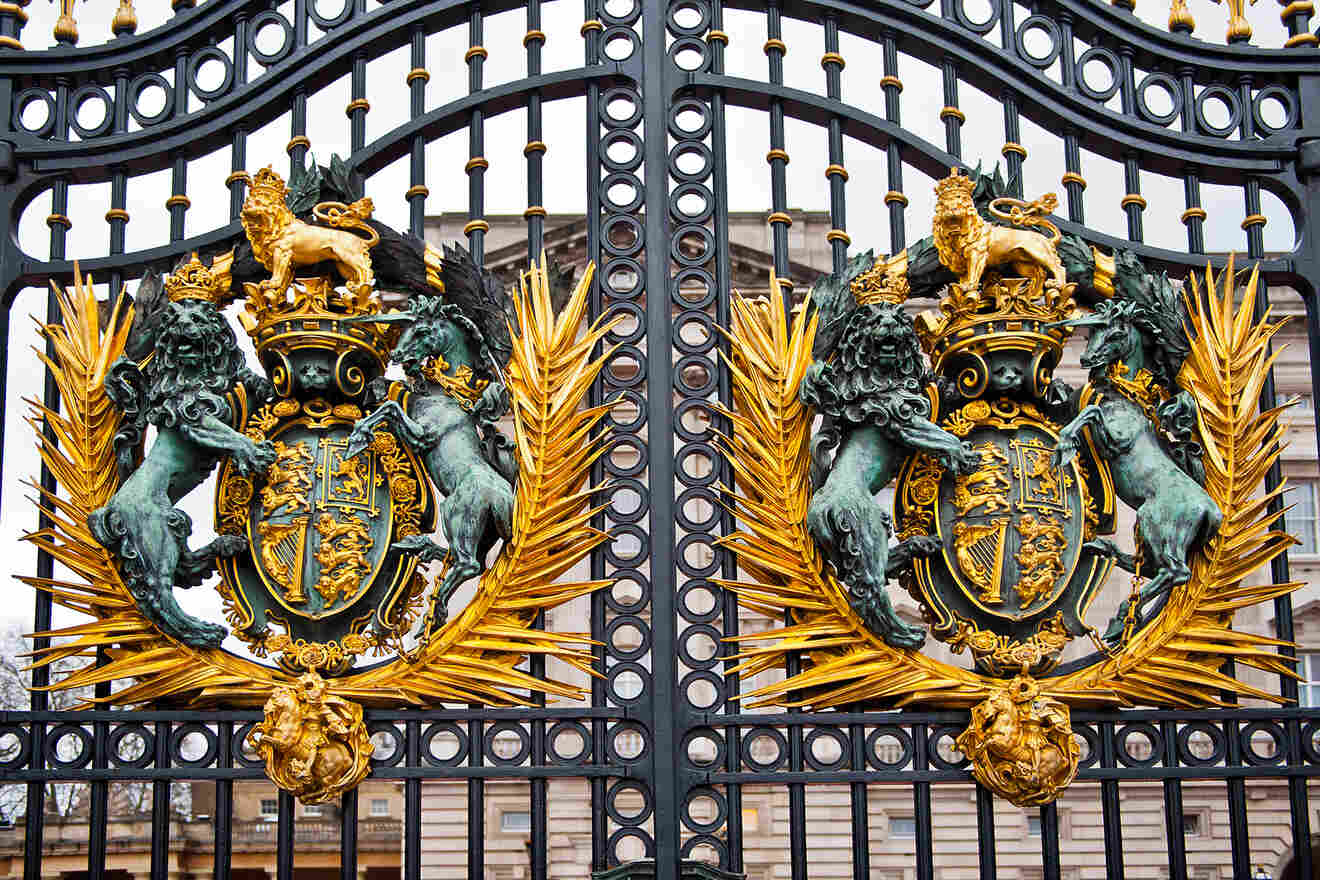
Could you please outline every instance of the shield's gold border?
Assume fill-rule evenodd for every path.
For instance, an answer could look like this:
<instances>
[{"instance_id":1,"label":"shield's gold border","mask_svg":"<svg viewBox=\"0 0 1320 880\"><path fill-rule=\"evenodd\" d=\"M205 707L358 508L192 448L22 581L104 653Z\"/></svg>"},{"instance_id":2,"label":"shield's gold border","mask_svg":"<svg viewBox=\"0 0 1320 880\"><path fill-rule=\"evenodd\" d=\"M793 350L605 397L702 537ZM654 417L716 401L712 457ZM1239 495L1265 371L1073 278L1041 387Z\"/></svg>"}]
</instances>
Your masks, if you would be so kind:
<instances>
[{"instance_id":1,"label":"shield's gold border","mask_svg":"<svg viewBox=\"0 0 1320 880\"><path fill-rule=\"evenodd\" d=\"M534 677L513 668L530 652L553 657L594 676L587 634L545 632L532 626L539 613L611 584L612 580L554 582L609 536L590 525L595 488L585 485L603 444L592 436L609 407L583 408L582 401L608 355L592 359L592 350L613 324L600 321L583 329L594 267L590 264L565 307L555 314L543 260L522 276L515 298L514 352L507 374L513 405L520 473L515 492L514 535L482 578L474 599L417 654L330 681L333 693L373 706L412 705L442 701L496 705L523 705L539 692L577 700L585 695L579 685ZM23 582L50 593L56 603L91 617L89 621L33 635L52 637L52 647L38 652L34 664L41 667L67 657L87 657L88 663L53 682L51 689L68 689L104 682L125 683L101 703L143 704L166 698L196 705L261 705L274 688L292 682L289 673L219 650L195 650L162 635L137 609L109 554L90 536L85 516L105 503L117 487L113 439L121 418L103 391L104 376L125 347L133 309L117 302L105 330L100 329L93 283L76 269L74 286L57 292L63 321L40 328L55 352L47 362L59 386L62 406L58 413L33 402L30 419L43 459L59 482L59 492L40 491L37 503L53 524L26 537L71 572L62 578L20 577ZM99 667L92 660L102 648L110 660Z\"/></svg>"},{"instance_id":2,"label":"shield's gold border","mask_svg":"<svg viewBox=\"0 0 1320 880\"><path fill-rule=\"evenodd\" d=\"M743 698L749 706L768 704L831 707L860 702L969 706L984 699L1004 681L888 645L869 632L849 604L847 591L825 565L804 525L809 496L810 438L814 412L799 401L798 386L811 358L817 315L805 308L789 323L779 282L772 275L768 300L749 301L735 295L729 337L733 390L732 431L722 442L737 481L737 492L727 491L727 502L739 520L739 529L720 541L736 554L744 580L722 582L747 607L789 624L731 640L742 644L736 669L745 676L782 667L792 652L809 660L803 672L750 691ZM1292 659L1273 650L1285 642L1231 629L1235 610L1292 592L1300 583L1246 585L1242 580L1296 541L1273 527L1278 517L1267 505L1284 490L1260 491L1266 473L1281 451L1280 407L1261 413L1256 400L1273 360L1268 343L1283 323L1252 319L1258 274L1253 269L1240 304L1235 306L1232 262L1216 280L1207 267L1204 292L1194 276L1190 281L1191 353L1180 378L1200 401L1208 490L1225 514L1219 534L1194 558L1192 582L1175 591L1158 618L1133 637L1121 652L1072 673L1039 679L1043 692L1075 705L1220 705L1224 691L1280 702L1280 698L1220 672L1228 658L1276 674L1292 675Z\"/></svg>"}]
</instances>

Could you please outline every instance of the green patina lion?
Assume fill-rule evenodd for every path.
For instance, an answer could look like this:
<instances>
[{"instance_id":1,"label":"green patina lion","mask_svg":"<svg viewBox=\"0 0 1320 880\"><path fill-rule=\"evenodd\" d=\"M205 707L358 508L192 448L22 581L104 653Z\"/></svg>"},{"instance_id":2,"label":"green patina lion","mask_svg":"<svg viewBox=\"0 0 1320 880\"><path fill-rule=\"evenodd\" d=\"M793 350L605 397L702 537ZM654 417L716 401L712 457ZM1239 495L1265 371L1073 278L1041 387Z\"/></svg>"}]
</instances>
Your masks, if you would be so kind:
<instances>
[{"instance_id":1,"label":"green patina lion","mask_svg":"<svg viewBox=\"0 0 1320 880\"><path fill-rule=\"evenodd\" d=\"M934 381L922 356L911 318L896 304L887 301L858 306L850 290L851 281L874 263L872 252L855 257L843 272L822 279L812 289L812 300L820 311L819 330L811 364L800 386L801 399L825 417L825 424L812 443L817 476L806 519L806 527L849 590L852 604L869 628L894 648L918 648L925 640L925 631L898 618L886 591L887 580L915 556L938 552L940 540L931 536L913 536L890 549L891 520L874 496L892 480L905 458L913 452L927 452L956 473L970 472L980 460L968 446L930 421L931 403L924 390Z\"/></svg>"},{"instance_id":2,"label":"green patina lion","mask_svg":"<svg viewBox=\"0 0 1320 880\"><path fill-rule=\"evenodd\" d=\"M166 634L192 647L217 647L226 635L226 628L189 616L178 604L172 589L196 586L214 570L217 557L235 555L248 547L242 536L225 535L194 551L187 546L193 523L185 512L173 506L208 477L223 456L230 456L239 472L259 475L276 457L271 444L258 444L234 429L239 387L250 406L268 399L275 393L268 379L249 370L233 331L204 287L187 289L178 301L160 301L150 309L142 287L128 355L113 364L105 382L106 395L126 414L115 440L123 482L105 506L87 516L91 534L116 557L121 576L141 611ZM147 425L156 428L156 440L138 464ZM196 258L177 271L205 271Z\"/></svg>"}]
</instances>

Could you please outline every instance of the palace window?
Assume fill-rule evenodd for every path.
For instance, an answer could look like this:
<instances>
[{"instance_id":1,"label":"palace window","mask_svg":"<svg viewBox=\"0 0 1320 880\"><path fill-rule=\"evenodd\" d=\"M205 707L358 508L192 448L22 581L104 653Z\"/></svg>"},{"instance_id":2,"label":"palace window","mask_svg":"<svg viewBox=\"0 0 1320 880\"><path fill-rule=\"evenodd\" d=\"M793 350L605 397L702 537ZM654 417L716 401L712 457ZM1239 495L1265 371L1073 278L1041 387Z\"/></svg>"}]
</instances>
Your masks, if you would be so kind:
<instances>
[{"instance_id":1,"label":"palace window","mask_svg":"<svg viewBox=\"0 0 1320 880\"><path fill-rule=\"evenodd\" d=\"M508 833L525 833L531 831L531 820L530 813L525 811L505 811L501 813L500 822L501 831Z\"/></svg>"},{"instance_id":2,"label":"palace window","mask_svg":"<svg viewBox=\"0 0 1320 880\"><path fill-rule=\"evenodd\" d=\"M1320 652L1302 652L1298 656L1297 672L1302 678L1298 686L1298 699L1301 707L1313 707L1320 706Z\"/></svg>"},{"instance_id":3,"label":"palace window","mask_svg":"<svg viewBox=\"0 0 1320 880\"><path fill-rule=\"evenodd\" d=\"M323 806L319 804L314 805L303 805L303 815L306 817L321 817L323 814Z\"/></svg>"},{"instance_id":4,"label":"palace window","mask_svg":"<svg viewBox=\"0 0 1320 880\"><path fill-rule=\"evenodd\" d=\"M1293 553L1308 554L1316 554L1320 546L1317 513L1320 507L1317 503L1317 496L1320 482L1313 479L1298 479L1288 481L1295 487L1285 495L1285 502L1294 505L1287 513L1286 520L1289 531L1300 540L1300 545L1293 549Z\"/></svg>"},{"instance_id":5,"label":"palace window","mask_svg":"<svg viewBox=\"0 0 1320 880\"><path fill-rule=\"evenodd\" d=\"M264 817L274 817L278 815L278 800L274 798L262 799L260 803L260 814Z\"/></svg>"},{"instance_id":6,"label":"palace window","mask_svg":"<svg viewBox=\"0 0 1320 880\"><path fill-rule=\"evenodd\" d=\"M388 817L390 814L389 800L384 798L372 798L370 805L370 815L374 817Z\"/></svg>"},{"instance_id":7,"label":"palace window","mask_svg":"<svg viewBox=\"0 0 1320 880\"><path fill-rule=\"evenodd\" d=\"M889 834L890 838L915 838L916 834L916 825L915 818L910 816L895 816L889 818Z\"/></svg>"},{"instance_id":8,"label":"palace window","mask_svg":"<svg viewBox=\"0 0 1320 880\"><path fill-rule=\"evenodd\" d=\"M1028 835L1032 837L1038 837L1042 836L1042 823L1041 816L1027 816L1027 825Z\"/></svg>"}]
</instances>

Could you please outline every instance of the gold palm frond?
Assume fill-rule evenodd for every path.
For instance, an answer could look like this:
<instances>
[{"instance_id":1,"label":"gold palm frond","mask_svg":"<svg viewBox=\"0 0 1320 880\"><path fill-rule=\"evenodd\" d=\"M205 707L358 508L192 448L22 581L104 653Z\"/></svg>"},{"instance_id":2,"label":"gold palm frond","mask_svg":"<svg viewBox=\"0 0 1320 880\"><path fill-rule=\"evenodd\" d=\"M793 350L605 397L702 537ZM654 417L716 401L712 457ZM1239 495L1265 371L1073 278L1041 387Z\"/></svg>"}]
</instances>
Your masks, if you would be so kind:
<instances>
[{"instance_id":1,"label":"gold palm frond","mask_svg":"<svg viewBox=\"0 0 1320 880\"><path fill-rule=\"evenodd\" d=\"M965 706L979 702L1003 682L911 651L893 649L872 635L849 605L847 590L822 561L804 525L809 496L810 428L814 413L798 400L797 387L810 361L817 321L804 308L789 325L778 281L772 275L770 301L734 297L729 358L733 384L732 435L722 441L738 483L733 505L740 529L720 541L736 554L745 580L721 582L746 607L787 623L780 628L730 639L741 645L739 670L744 676L782 667L789 652L808 660L802 672L744 694L747 704L828 707L867 701ZM1274 527L1279 515L1268 512L1269 501L1283 490L1261 494L1264 475L1280 454L1280 408L1260 412L1257 398L1273 361L1268 344L1283 322L1253 321L1257 273L1253 271L1241 304L1235 307L1232 263L1216 282L1207 269L1206 295L1192 282L1190 340L1193 348L1181 381L1200 400L1208 491L1226 515L1218 535L1194 558L1192 582L1174 592L1163 613L1117 656L1064 676L1040 679L1043 693L1077 704L1215 705L1223 692L1280 700L1219 671L1229 657L1272 673L1290 674L1291 659L1273 651L1284 642L1231 629L1234 611L1294 591L1299 583L1243 585L1244 579L1287 548L1294 540Z\"/></svg>"},{"instance_id":2,"label":"gold palm frond","mask_svg":"<svg viewBox=\"0 0 1320 880\"><path fill-rule=\"evenodd\" d=\"M604 449L596 430L609 407L584 408L581 404L609 354L593 359L592 350L614 324L600 321L583 331L594 266L589 266L563 310L555 315L544 261L523 274L515 300L517 327L512 328L515 347L508 377L521 467L515 488L514 533L480 583L474 600L410 661L402 659L328 682L333 693L374 706L446 701L509 705L525 704L533 692L577 700L585 694L580 686L531 676L514 668L529 653L551 657L596 676L588 634L547 632L532 627L537 614L611 584L610 580L555 582L609 536L590 525L595 489L586 487L592 464ZM198 704L261 704L273 688L291 681L286 673L219 650L195 650L164 637L139 613L109 554L90 536L85 516L108 501L117 486L113 438L121 419L102 389L107 369L123 353L133 310L116 306L105 331L100 331L90 278L60 293L62 323L41 327L55 351L49 365L61 390L60 413L31 403L43 459L60 482L59 494L43 492L39 504L53 524L28 537L74 574L75 579L21 579L53 594L56 602L94 619L43 634L58 642L35 659L40 666L68 656L86 656L90 662L53 682L52 689L75 688L109 681L123 684L107 701L135 705L172 697ZM90 661L98 648L106 648L109 661L97 667ZM50 436L41 435L42 418L53 426Z\"/></svg>"},{"instance_id":3,"label":"gold palm frond","mask_svg":"<svg viewBox=\"0 0 1320 880\"><path fill-rule=\"evenodd\" d=\"M112 364L122 355L133 319L133 308L122 296L116 301L103 329L92 279L83 275L75 264L73 285L65 289L52 282L60 314L60 322L37 325L51 352L33 347L39 359L51 371L60 395L60 408L53 409L34 399L28 399L28 421L37 436L40 458L60 486L53 492L33 481L37 507L50 524L24 537L69 571L71 577L41 578L23 575L18 580L50 593L55 604L98 618L93 622L32 634L51 638L54 644L34 653L33 668L46 666L66 658L91 653L99 646L148 644L158 639L116 578L113 561L87 530L86 516L109 500L118 485L114 439L122 417L104 392L104 380ZM59 681L55 687L76 687L84 682L75 679L72 684Z\"/></svg>"},{"instance_id":4,"label":"gold palm frond","mask_svg":"<svg viewBox=\"0 0 1320 880\"><path fill-rule=\"evenodd\" d=\"M594 271L590 264L560 314L555 315L544 254L541 263L522 275L515 301L516 327L511 328L514 346L508 375L520 468L515 490L514 535L482 580L474 601L426 647L416 667L389 682L407 699L474 701L509 705L525 702L518 692L540 691L576 700L584 695L577 686L534 678L513 668L524 654L535 653L555 658L594 676L589 635L542 632L530 626L537 613L612 584L611 580L555 582L609 536L589 524L601 507L591 504L600 487L586 487L592 465L605 448L593 435L609 407L582 408L582 402L610 353L593 359L593 348L617 322L599 320L582 333Z\"/></svg>"}]
</instances>

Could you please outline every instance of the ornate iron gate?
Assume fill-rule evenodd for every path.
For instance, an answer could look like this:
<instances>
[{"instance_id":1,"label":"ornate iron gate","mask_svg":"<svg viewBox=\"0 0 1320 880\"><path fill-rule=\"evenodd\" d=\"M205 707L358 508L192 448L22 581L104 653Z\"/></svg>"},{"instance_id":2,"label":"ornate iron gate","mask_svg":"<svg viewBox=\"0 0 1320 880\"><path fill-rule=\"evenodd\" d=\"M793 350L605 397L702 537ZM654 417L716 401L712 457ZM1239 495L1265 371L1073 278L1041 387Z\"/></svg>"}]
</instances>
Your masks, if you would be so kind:
<instances>
[{"instance_id":1,"label":"ornate iron gate","mask_svg":"<svg viewBox=\"0 0 1320 880\"><path fill-rule=\"evenodd\" d=\"M1120 0L990 1L988 18L973 19L962 0L720 2L716 0L586 0L580 25L581 66L544 72L541 0L349 0L328 17L315 0L175 0L173 18L141 35L121 16L116 39L78 49L74 32L49 51L22 51L26 0L0 5L0 210L9 234L0 237L1 333L12 339L11 309L22 290L70 280L70 204L85 185L109 183L105 255L79 261L114 294L145 271L235 239L247 184L240 172L276 159L249 151L249 135L288 113L288 157L295 178L308 162L308 104L334 81L348 78L348 166L365 175L374 198L406 200L411 234L424 235L428 192L467 175L467 246L480 264L488 236L486 126L503 113L525 114L526 253L535 258L546 245L543 157L548 149L580 155L586 169L586 256L600 267L590 312L626 316L611 363L591 391L593 403L623 399L634 411L608 423L613 454L601 458L592 477L633 490L638 503L605 508L596 523L630 539L592 551L591 577L621 579L634 589L591 594L589 619L598 669L588 704L495 709L463 704L368 712L369 728L393 740L393 754L373 761L373 776L403 783L402 877L422 877L423 782L462 779L467 785L467 877L485 878L485 786L489 780L528 780L530 877L548 877L547 784L564 777L588 780L591 804L590 870L614 867L631 838L656 862L656 875L676 876L680 861L706 855L732 873L744 871L744 786L785 787L789 876L810 877L807 799L813 785L845 784L850 794L852 877L870 878L868 800L881 785L911 791L917 879L936 877L933 790L970 779L966 763L938 746L968 723L965 711L746 711L735 661L697 646L739 636L738 597L717 584L738 578L737 560L717 542L735 528L720 491L735 477L715 438L734 389L719 328L731 324L730 110L750 111L767 130L768 244L777 277L807 288L793 259L786 124L820 130L826 153L791 157L818 166L829 182L828 245L834 269L843 269L852 242L883 245L869 227L883 213L895 254L916 238L904 221L923 192L904 188L905 169L940 179L950 167L1003 155L1015 193L1046 190L1021 144L1024 119L1061 139L1067 214L1059 227L1109 251L1124 247L1179 276L1205 265L1203 185L1242 192L1244 249L1271 286L1291 286L1305 301L1312 363L1320 363L1320 64L1309 1L1283 7L1288 47L1262 50L1243 40L1239 0L1229 45L1194 40L1181 2L1166 33L1139 22ZM1297 682L1279 677L1285 707L1074 712L1073 727L1089 746L1077 779L1099 785L1108 878L1125 876L1121 792L1135 780L1162 782L1169 877L1189 877L1182 819L1184 781L1217 780L1226 788L1234 878L1252 877L1246 790L1254 778L1286 779L1296 878L1314 876L1309 781L1320 769L1317 710L1296 708ZM241 747L257 710L50 710L45 692L34 691L30 711L0 712L0 728L14 745L0 773L26 785L24 878L43 877L43 799L52 780L89 783L87 877L107 877L106 795L110 782L133 778L151 783L150 876L170 875L170 783L198 779L215 786L214 876L230 877L234 782L262 778L261 763ZM1182 181L1187 254L1144 244L1143 174ZM406 118L369 140L368 63L397 49L408 53ZM193 234L187 220L200 187L190 163L224 149L231 153L228 226ZM127 194L137 179L168 173L168 242L131 250ZM1087 229L1085 155L1120 162L1126 191L1097 197L1121 202L1126 238ZM428 101L428 36L466 30L467 92L437 106ZM851 199L844 138L884 151L887 189ZM1274 194L1295 223L1298 245L1289 254L1266 254L1262 191ZM997 877L994 797L976 788L978 876ZM343 796L339 840L342 877L358 877L358 795ZM294 798L281 792L275 826L280 880L294 877ZM1043 877L1067 877L1055 806L1040 808ZM19 220L49 198L49 257L41 258L20 247ZM959 87L985 94L1002 107L1002 130L968 129ZM584 99L585 132L546 130L541 108L560 99ZM526 6L522 47L486 45L488 19ZM763 42L765 69L750 77L725 72L730 43ZM465 168L437 168L427 146L455 131L469 136ZM489 85L482 70L492 52L525 52L525 76ZM821 53L818 83L785 83L785 54ZM844 64L868 65L875 78L859 103L842 99ZM50 644L52 595L38 592L32 625L38 650ZM398 160L407 160L407 192L390 195L369 182ZM824 37L818 46L788 41L785 20L807 22ZM904 125L916 117L938 117L945 140L934 144ZM1273 601L1278 638L1294 640L1291 599ZM147 753L125 763L114 749L127 731L141 735ZM583 752L566 756L546 744L566 729L582 736ZM11 344L5 374L12 380L36 361ZM937 73L917 88L901 77L908 58ZM522 743L512 758L494 748L500 731L514 731ZM1146 735L1154 752L1136 760L1124 744L1130 735ZM1187 748L1189 730L1210 738L1209 759ZM440 757L430 747L439 733L458 741L457 752ZM751 754L756 737L777 742L775 758ZM57 411L60 390L47 372L44 404ZM54 577L53 557L40 552L35 577ZM6 463L6 514L20 504ZM1278 748L1263 758L1251 746L1263 732ZM1272 561L1274 582L1289 580L1286 556ZM199 756L179 747L189 733L205 740ZM837 742L836 757L823 761L813 743ZM898 742L897 756L879 756L877 739ZM613 638L625 626L642 634L634 644ZM152 89L165 97L154 112L141 99ZM1152 90L1168 93L1167 108L1152 107ZM544 677L545 661L533 658L525 671ZM1274 406L1273 381L1262 389L1262 406ZM1108 85L1095 85L1093 66L1107 70Z\"/></svg>"}]
</instances>

